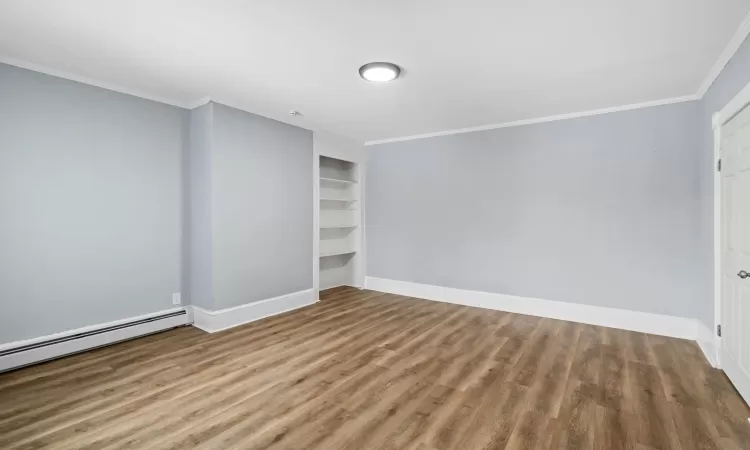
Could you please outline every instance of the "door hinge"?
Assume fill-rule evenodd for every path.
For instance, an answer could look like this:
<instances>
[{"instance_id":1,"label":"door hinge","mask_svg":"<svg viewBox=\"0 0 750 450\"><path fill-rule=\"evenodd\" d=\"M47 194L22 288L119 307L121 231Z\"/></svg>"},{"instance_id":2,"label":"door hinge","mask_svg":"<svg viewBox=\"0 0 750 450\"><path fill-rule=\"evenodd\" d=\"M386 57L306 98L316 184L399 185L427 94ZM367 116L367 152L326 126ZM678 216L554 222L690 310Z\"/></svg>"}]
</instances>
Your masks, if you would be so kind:
<instances>
[{"instance_id":1,"label":"door hinge","mask_svg":"<svg viewBox=\"0 0 750 450\"><path fill-rule=\"evenodd\" d=\"M717 164L717 171L719 171L720 173L722 166L722 160L720 159L718 159Z\"/></svg>"},{"instance_id":2,"label":"door hinge","mask_svg":"<svg viewBox=\"0 0 750 450\"><path fill-rule=\"evenodd\" d=\"M721 337L722 333L721 332L721 325L719 325L721 324L717 325L717 336L720 337Z\"/></svg>"}]
</instances>

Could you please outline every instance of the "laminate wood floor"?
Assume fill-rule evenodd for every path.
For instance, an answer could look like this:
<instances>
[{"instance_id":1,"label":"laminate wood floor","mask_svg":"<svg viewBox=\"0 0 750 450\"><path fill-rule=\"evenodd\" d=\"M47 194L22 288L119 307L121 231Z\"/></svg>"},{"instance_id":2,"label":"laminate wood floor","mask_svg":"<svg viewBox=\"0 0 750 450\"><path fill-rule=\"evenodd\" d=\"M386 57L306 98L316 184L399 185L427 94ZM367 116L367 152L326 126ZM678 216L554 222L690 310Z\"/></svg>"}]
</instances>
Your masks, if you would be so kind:
<instances>
[{"instance_id":1,"label":"laminate wood floor","mask_svg":"<svg viewBox=\"0 0 750 450\"><path fill-rule=\"evenodd\" d=\"M567 322L446 304L349 288L326 291L321 302L312 306L212 335L189 326L0 375L0 448L108 449L112 448L299 449L624 449L635 450L750 449L750 412L721 372L710 368L694 342Z\"/></svg>"}]
</instances>

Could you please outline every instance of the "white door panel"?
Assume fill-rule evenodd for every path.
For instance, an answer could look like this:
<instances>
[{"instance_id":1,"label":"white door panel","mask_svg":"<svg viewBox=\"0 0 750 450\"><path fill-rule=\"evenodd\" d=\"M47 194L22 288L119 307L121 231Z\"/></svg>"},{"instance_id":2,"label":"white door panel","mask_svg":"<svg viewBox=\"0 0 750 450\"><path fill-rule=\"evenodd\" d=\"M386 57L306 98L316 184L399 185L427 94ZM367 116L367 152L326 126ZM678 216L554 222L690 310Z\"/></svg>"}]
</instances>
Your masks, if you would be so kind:
<instances>
[{"instance_id":1,"label":"white door panel","mask_svg":"<svg viewBox=\"0 0 750 450\"><path fill-rule=\"evenodd\" d=\"M720 138L720 154L722 163L721 178L721 253L722 275L721 318L722 328L721 351L721 366L746 400L750 399L750 307L750 276L743 278L745 272L750 273L750 108L746 107L722 127Z\"/></svg>"}]
</instances>

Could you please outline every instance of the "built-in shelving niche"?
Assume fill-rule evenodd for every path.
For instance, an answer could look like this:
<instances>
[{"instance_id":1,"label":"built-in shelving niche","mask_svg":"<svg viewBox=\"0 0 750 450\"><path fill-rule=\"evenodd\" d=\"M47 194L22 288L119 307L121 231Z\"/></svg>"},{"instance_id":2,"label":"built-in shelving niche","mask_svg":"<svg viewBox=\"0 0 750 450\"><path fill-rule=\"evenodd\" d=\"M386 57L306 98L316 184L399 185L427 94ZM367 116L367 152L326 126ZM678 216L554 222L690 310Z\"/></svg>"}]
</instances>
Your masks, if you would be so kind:
<instances>
[{"instance_id":1,"label":"built-in shelving niche","mask_svg":"<svg viewBox=\"0 0 750 450\"><path fill-rule=\"evenodd\" d=\"M357 286L357 268L361 244L361 231L360 186L358 176L358 164L321 155L319 163L319 180L320 184L319 195L319 224L320 228L319 257L319 286L321 290L344 285Z\"/></svg>"}]
</instances>

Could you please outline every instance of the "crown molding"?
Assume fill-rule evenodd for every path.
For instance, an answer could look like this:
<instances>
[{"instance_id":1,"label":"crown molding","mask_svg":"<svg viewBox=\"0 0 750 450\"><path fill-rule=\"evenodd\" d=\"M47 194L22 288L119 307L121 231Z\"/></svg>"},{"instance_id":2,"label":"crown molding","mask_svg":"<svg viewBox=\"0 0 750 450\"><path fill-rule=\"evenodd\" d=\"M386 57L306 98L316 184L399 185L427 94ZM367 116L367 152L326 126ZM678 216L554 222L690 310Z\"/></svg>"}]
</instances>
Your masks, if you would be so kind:
<instances>
[{"instance_id":1,"label":"crown molding","mask_svg":"<svg viewBox=\"0 0 750 450\"><path fill-rule=\"evenodd\" d=\"M520 120L494 124L393 138L379 140L365 141L366 146L457 134L527 125L584 117L670 104L698 100L702 98L743 43L750 33L750 12L743 20L696 93L691 95L620 106L537 118ZM186 109L193 109L214 100L210 96L206 96L192 100L185 101L157 96L138 90L56 69L39 64L0 55L0 62L14 66L129 95ZM248 109L225 102L226 105L249 112L253 112ZM316 129L320 127L303 127L309 129Z\"/></svg>"},{"instance_id":2,"label":"crown molding","mask_svg":"<svg viewBox=\"0 0 750 450\"><path fill-rule=\"evenodd\" d=\"M197 99L193 101L187 102L184 107L188 109L194 109L204 105L214 100L209 96L205 96Z\"/></svg>"},{"instance_id":3,"label":"crown molding","mask_svg":"<svg viewBox=\"0 0 750 450\"><path fill-rule=\"evenodd\" d=\"M369 141L365 142L366 146L428 138L442 136L505 128L549 122L604 114L608 113L624 111L691 101L700 99L695 95L689 95L687 96L677 97L640 103L600 109L528 119L481 126L457 129L388 139Z\"/></svg>"},{"instance_id":4,"label":"crown molding","mask_svg":"<svg viewBox=\"0 0 750 450\"><path fill-rule=\"evenodd\" d=\"M750 34L750 13L748 13L723 51L705 79L699 88L696 94L697 98L702 98L707 92L711 86L718 77L745 40Z\"/></svg>"},{"instance_id":5,"label":"crown molding","mask_svg":"<svg viewBox=\"0 0 750 450\"><path fill-rule=\"evenodd\" d=\"M744 19L700 86L695 94L679 97L602 109L530 119L473 127L387 139L364 142L366 146L457 134L527 125L609 113L677 103L702 99L710 87L750 34L750 11Z\"/></svg>"},{"instance_id":6,"label":"crown molding","mask_svg":"<svg viewBox=\"0 0 750 450\"><path fill-rule=\"evenodd\" d=\"M101 88L112 91L137 97L182 108L187 108L185 102L173 99L157 96L135 89L125 87L115 84L87 77L56 69L43 65L0 55L0 62L5 64L57 77Z\"/></svg>"}]
</instances>

